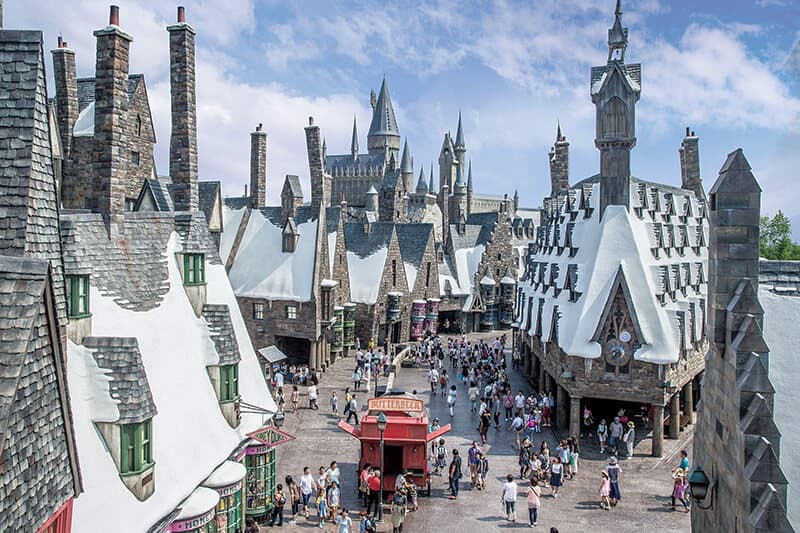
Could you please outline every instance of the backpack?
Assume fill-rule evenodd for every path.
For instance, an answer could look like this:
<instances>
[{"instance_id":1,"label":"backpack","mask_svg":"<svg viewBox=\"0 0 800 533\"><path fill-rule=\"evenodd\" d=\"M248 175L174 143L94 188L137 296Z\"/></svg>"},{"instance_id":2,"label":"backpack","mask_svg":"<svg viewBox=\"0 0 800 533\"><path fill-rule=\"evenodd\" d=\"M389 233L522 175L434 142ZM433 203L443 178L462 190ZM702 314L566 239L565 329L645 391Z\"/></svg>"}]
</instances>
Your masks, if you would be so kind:
<instances>
[{"instance_id":1,"label":"backpack","mask_svg":"<svg viewBox=\"0 0 800 533\"><path fill-rule=\"evenodd\" d=\"M446 378L443 376L441 376L439 380L439 383L442 385L446 385Z\"/></svg>"},{"instance_id":2,"label":"backpack","mask_svg":"<svg viewBox=\"0 0 800 533\"><path fill-rule=\"evenodd\" d=\"M375 524L371 517L367 516L365 516L363 520L364 528L369 531L370 530L374 530L375 528Z\"/></svg>"}]
</instances>

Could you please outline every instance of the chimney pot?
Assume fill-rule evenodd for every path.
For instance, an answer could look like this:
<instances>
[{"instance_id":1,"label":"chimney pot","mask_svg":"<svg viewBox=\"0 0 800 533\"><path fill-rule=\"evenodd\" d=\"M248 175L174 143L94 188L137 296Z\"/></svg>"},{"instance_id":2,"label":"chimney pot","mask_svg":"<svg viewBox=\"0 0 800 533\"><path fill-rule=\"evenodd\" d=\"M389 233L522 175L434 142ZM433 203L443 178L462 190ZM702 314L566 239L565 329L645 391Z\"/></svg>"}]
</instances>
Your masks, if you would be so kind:
<instances>
[{"instance_id":1,"label":"chimney pot","mask_svg":"<svg viewBox=\"0 0 800 533\"><path fill-rule=\"evenodd\" d=\"M314 120L313 116L309 116L309 126L313 126L314 124Z\"/></svg>"},{"instance_id":2,"label":"chimney pot","mask_svg":"<svg viewBox=\"0 0 800 533\"><path fill-rule=\"evenodd\" d=\"M686 130L686 136L688 137L690 134L690 129L687 125Z\"/></svg>"},{"instance_id":3,"label":"chimney pot","mask_svg":"<svg viewBox=\"0 0 800 533\"><path fill-rule=\"evenodd\" d=\"M244 196L247 197L248 195L248 186L246 183L244 186Z\"/></svg>"},{"instance_id":4,"label":"chimney pot","mask_svg":"<svg viewBox=\"0 0 800 533\"><path fill-rule=\"evenodd\" d=\"M111 5L110 8L109 24L112 25L119 26L119 6Z\"/></svg>"},{"instance_id":5,"label":"chimney pot","mask_svg":"<svg viewBox=\"0 0 800 533\"><path fill-rule=\"evenodd\" d=\"M691 136L694 137L696 136L694 129L691 133Z\"/></svg>"},{"instance_id":6,"label":"chimney pot","mask_svg":"<svg viewBox=\"0 0 800 533\"><path fill-rule=\"evenodd\" d=\"M63 48L66 46L64 46L65 44L61 35L59 35L57 40L58 44L57 47L59 48Z\"/></svg>"},{"instance_id":7,"label":"chimney pot","mask_svg":"<svg viewBox=\"0 0 800 533\"><path fill-rule=\"evenodd\" d=\"M67 42L65 40L63 43L63 48L67 48L69 47Z\"/></svg>"},{"instance_id":8,"label":"chimney pot","mask_svg":"<svg viewBox=\"0 0 800 533\"><path fill-rule=\"evenodd\" d=\"M185 10L184 6L178 6L177 9L177 22L180 23L184 23L186 22L185 17Z\"/></svg>"}]
</instances>

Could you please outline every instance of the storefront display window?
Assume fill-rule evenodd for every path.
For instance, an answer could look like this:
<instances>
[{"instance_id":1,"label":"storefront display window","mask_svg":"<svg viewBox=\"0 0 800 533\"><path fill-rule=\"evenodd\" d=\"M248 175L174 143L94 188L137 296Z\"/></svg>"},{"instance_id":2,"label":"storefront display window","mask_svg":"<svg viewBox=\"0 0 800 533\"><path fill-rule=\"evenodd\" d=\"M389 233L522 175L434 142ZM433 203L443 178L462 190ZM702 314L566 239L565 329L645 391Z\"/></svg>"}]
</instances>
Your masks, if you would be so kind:
<instances>
[{"instance_id":1,"label":"storefront display window","mask_svg":"<svg viewBox=\"0 0 800 533\"><path fill-rule=\"evenodd\" d=\"M247 470L246 485L246 515L255 517L267 514L272 508L272 495L275 489L275 449L264 445L255 445L247 448L246 465Z\"/></svg>"},{"instance_id":2,"label":"storefront display window","mask_svg":"<svg viewBox=\"0 0 800 533\"><path fill-rule=\"evenodd\" d=\"M218 489L220 496L220 500L216 508L216 524L218 533L236 533L242 531L243 526L242 511L242 484L241 482L229 487Z\"/></svg>"}]
</instances>

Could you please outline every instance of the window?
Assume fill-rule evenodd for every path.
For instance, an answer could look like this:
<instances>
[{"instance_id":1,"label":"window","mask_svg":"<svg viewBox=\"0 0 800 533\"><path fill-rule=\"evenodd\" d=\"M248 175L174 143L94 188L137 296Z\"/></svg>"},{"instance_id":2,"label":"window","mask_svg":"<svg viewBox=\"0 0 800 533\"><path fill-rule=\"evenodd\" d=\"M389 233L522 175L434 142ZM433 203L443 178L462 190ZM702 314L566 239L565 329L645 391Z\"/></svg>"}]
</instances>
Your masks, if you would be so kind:
<instances>
[{"instance_id":1,"label":"window","mask_svg":"<svg viewBox=\"0 0 800 533\"><path fill-rule=\"evenodd\" d=\"M339 265L343 265L344 259L344 258L343 254L339 254Z\"/></svg>"},{"instance_id":2,"label":"window","mask_svg":"<svg viewBox=\"0 0 800 533\"><path fill-rule=\"evenodd\" d=\"M426 265L426 280L425 284L426 288L429 287L430 282L431 266L431 262L427 262Z\"/></svg>"},{"instance_id":3,"label":"window","mask_svg":"<svg viewBox=\"0 0 800 533\"><path fill-rule=\"evenodd\" d=\"M220 402L228 402L238 400L239 396L238 389L238 364L220 366Z\"/></svg>"},{"instance_id":4,"label":"window","mask_svg":"<svg viewBox=\"0 0 800 533\"><path fill-rule=\"evenodd\" d=\"M141 117L138 113L136 118L135 125L136 136L141 136L142 128L142 122Z\"/></svg>"},{"instance_id":5,"label":"window","mask_svg":"<svg viewBox=\"0 0 800 533\"><path fill-rule=\"evenodd\" d=\"M293 305L290 305L286 307L286 318L292 320L298 319L297 318L297 307Z\"/></svg>"},{"instance_id":6,"label":"window","mask_svg":"<svg viewBox=\"0 0 800 533\"><path fill-rule=\"evenodd\" d=\"M137 166L139 165L140 161L140 156L139 152L135 151L131 151L131 164Z\"/></svg>"},{"instance_id":7,"label":"window","mask_svg":"<svg viewBox=\"0 0 800 533\"><path fill-rule=\"evenodd\" d=\"M256 320L263 320L264 318L264 304L262 303L254 303L253 306L253 318Z\"/></svg>"},{"instance_id":8,"label":"window","mask_svg":"<svg viewBox=\"0 0 800 533\"><path fill-rule=\"evenodd\" d=\"M204 254L184 254L184 285L199 285L205 283L204 266Z\"/></svg>"},{"instance_id":9,"label":"window","mask_svg":"<svg viewBox=\"0 0 800 533\"><path fill-rule=\"evenodd\" d=\"M152 457L152 419L141 423L127 424L121 425L121 446L120 469L120 474L136 474L141 472L148 468L153 464Z\"/></svg>"},{"instance_id":10,"label":"window","mask_svg":"<svg viewBox=\"0 0 800 533\"><path fill-rule=\"evenodd\" d=\"M396 260L392 259L392 283L393 287L396 287L397 283L397 267Z\"/></svg>"},{"instance_id":11,"label":"window","mask_svg":"<svg viewBox=\"0 0 800 533\"><path fill-rule=\"evenodd\" d=\"M89 306L89 275L74 275L72 276L67 276L68 302L68 314L70 318L82 318L90 315Z\"/></svg>"}]
</instances>

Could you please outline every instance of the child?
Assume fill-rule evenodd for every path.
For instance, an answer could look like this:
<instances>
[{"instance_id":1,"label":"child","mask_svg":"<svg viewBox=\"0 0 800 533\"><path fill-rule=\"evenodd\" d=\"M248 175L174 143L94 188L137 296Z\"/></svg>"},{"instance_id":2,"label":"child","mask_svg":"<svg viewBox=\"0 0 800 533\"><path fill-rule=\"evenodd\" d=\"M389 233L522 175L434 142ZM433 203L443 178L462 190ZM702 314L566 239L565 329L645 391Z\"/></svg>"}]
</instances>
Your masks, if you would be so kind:
<instances>
[{"instance_id":1,"label":"child","mask_svg":"<svg viewBox=\"0 0 800 533\"><path fill-rule=\"evenodd\" d=\"M436 447L436 452L435 473L440 475L441 471L447 467L447 450L444 439L439 439L437 449Z\"/></svg>"},{"instance_id":2,"label":"child","mask_svg":"<svg viewBox=\"0 0 800 533\"><path fill-rule=\"evenodd\" d=\"M334 416L338 416L338 399L336 394L336 390L331 392L330 401L329 399L331 410L331 414Z\"/></svg>"},{"instance_id":3,"label":"child","mask_svg":"<svg viewBox=\"0 0 800 533\"><path fill-rule=\"evenodd\" d=\"M417 487L415 483L409 478L410 482L407 488L407 493L412 505L411 511L414 512L418 510L417 491Z\"/></svg>"},{"instance_id":4,"label":"child","mask_svg":"<svg viewBox=\"0 0 800 533\"><path fill-rule=\"evenodd\" d=\"M608 475L605 470L601 470L601 484L599 489L601 501L600 504L602 509L606 510L610 510L610 502L609 498L610 490L610 483Z\"/></svg>"},{"instance_id":5,"label":"child","mask_svg":"<svg viewBox=\"0 0 800 533\"><path fill-rule=\"evenodd\" d=\"M478 457L479 461L477 470L478 474L478 488L481 490L485 490L486 486L486 481L489 469L488 458L483 454L479 452Z\"/></svg>"},{"instance_id":6,"label":"child","mask_svg":"<svg viewBox=\"0 0 800 533\"><path fill-rule=\"evenodd\" d=\"M318 514L319 522L318 527L323 529L325 519L328 513L327 502L325 496L325 489L320 487L318 494L316 502L318 507Z\"/></svg>"},{"instance_id":7,"label":"child","mask_svg":"<svg viewBox=\"0 0 800 533\"><path fill-rule=\"evenodd\" d=\"M328 506L330 510L331 517L335 520L335 518L338 514L338 508L340 504L340 490L336 481L332 481L330 490L328 492Z\"/></svg>"},{"instance_id":8,"label":"child","mask_svg":"<svg viewBox=\"0 0 800 533\"><path fill-rule=\"evenodd\" d=\"M682 469L678 468L673 473L674 484L671 499L671 509L676 511L676 499L681 502L684 507L684 512L689 513L689 502L687 497L686 499L686 492L688 488L688 484L685 473Z\"/></svg>"},{"instance_id":9,"label":"child","mask_svg":"<svg viewBox=\"0 0 800 533\"><path fill-rule=\"evenodd\" d=\"M376 531L375 524L372 518L368 516L365 511L360 511L360 522L359 533L375 533Z\"/></svg>"}]
</instances>

